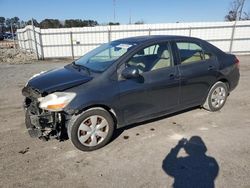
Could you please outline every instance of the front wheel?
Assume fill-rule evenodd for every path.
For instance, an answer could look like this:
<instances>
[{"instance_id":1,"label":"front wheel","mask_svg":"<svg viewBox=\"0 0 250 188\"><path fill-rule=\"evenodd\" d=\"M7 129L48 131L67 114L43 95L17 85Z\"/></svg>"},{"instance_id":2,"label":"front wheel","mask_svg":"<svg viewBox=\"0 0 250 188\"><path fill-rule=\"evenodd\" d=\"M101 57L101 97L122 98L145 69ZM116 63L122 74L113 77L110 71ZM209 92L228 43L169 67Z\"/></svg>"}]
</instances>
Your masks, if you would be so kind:
<instances>
[{"instance_id":1,"label":"front wheel","mask_svg":"<svg viewBox=\"0 0 250 188\"><path fill-rule=\"evenodd\" d=\"M226 84L220 81L218 82L216 82L212 87L209 92L206 100L204 104L203 103L203 108L204 108L209 111L217 111L221 109L224 105L226 101L228 94L228 88Z\"/></svg>"},{"instance_id":2,"label":"front wheel","mask_svg":"<svg viewBox=\"0 0 250 188\"><path fill-rule=\"evenodd\" d=\"M68 125L68 135L72 142L74 146L80 150L85 151L90 151L98 149L106 145L110 140L113 134L114 130L114 122L112 117L109 112L103 109L99 108L95 109L91 109L84 112L83 113L76 116L73 116Z\"/></svg>"}]
</instances>

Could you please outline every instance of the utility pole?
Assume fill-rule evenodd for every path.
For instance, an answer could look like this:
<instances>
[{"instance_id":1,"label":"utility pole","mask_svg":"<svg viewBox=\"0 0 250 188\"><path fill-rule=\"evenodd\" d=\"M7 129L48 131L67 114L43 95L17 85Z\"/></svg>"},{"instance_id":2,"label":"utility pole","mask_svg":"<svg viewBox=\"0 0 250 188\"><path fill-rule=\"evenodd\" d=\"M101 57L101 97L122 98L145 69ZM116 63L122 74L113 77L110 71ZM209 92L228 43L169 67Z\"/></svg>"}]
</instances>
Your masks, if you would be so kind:
<instances>
[{"instance_id":1,"label":"utility pole","mask_svg":"<svg viewBox=\"0 0 250 188\"><path fill-rule=\"evenodd\" d=\"M113 18L114 16L113 20L114 18L114 24L116 21L116 0L113 0Z\"/></svg>"},{"instance_id":2,"label":"utility pole","mask_svg":"<svg viewBox=\"0 0 250 188\"><path fill-rule=\"evenodd\" d=\"M132 24L131 11L131 10L130 8L129 15L129 24Z\"/></svg>"}]
</instances>

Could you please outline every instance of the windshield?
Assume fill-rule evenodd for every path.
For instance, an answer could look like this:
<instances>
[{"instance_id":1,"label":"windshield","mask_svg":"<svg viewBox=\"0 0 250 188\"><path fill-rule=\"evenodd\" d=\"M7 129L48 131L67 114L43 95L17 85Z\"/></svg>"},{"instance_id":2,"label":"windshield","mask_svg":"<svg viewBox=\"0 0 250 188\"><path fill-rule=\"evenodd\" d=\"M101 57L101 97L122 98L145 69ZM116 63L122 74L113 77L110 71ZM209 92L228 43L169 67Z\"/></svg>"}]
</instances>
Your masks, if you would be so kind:
<instances>
[{"instance_id":1,"label":"windshield","mask_svg":"<svg viewBox=\"0 0 250 188\"><path fill-rule=\"evenodd\" d=\"M74 62L75 65L79 65L84 67L90 70L91 71L98 72L102 72L106 70L109 67L120 57L132 48L135 44L128 43L112 42L110 43L104 44L89 52Z\"/></svg>"}]
</instances>

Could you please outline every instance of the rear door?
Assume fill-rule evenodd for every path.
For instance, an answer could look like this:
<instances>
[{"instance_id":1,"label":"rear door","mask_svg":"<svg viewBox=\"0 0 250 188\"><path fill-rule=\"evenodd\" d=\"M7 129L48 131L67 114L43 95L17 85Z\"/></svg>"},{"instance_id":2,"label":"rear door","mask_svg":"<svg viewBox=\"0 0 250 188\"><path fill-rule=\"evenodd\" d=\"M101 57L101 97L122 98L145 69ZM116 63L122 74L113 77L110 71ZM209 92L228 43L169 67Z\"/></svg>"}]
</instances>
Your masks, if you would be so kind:
<instances>
[{"instance_id":1,"label":"rear door","mask_svg":"<svg viewBox=\"0 0 250 188\"><path fill-rule=\"evenodd\" d=\"M178 68L180 72L181 79L180 86L180 104L187 107L191 106L200 105L204 100L206 96L211 85L216 81L218 73L218 69L219 67L217 62L217 58L211 53L203 49L201 43L197 42L187 41L176 41L174 45L178 55Z\"/></svg>"}]
</instances>

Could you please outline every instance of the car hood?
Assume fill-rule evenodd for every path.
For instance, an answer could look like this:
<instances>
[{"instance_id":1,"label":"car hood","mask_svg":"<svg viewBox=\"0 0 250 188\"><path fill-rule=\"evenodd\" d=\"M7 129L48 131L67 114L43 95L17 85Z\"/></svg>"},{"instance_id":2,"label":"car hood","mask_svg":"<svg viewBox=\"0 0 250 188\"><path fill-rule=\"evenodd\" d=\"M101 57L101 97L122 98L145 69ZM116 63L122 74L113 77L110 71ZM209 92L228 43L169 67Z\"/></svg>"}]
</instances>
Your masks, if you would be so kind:
<instances>
[{"instance_id":1,"label":"car hood","mask_svg":"<svg viewBox=\"0 0 250 188\"><path fill-rule=\"evenodd\" d=\"M41 93L51 93L57 91L62 91L69 88L85 83L91 80L93 78L88 75L74 69L69 66L65 66L65 67L53 70L36 75L28 81L28 82L27 86L37 90Z\"/></svg>"}]
</instances>

